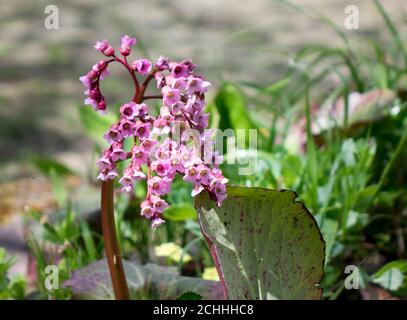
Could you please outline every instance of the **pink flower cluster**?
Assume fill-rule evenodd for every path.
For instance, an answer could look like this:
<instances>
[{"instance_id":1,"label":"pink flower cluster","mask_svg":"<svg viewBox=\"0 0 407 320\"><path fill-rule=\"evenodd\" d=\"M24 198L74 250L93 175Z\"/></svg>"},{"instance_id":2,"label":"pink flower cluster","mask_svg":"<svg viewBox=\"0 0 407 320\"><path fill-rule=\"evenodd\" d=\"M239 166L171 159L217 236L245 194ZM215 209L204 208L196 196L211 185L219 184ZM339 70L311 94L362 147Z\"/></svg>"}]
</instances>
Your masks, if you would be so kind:
<instances>
[{"instance_id":1,"label":"pink flower cluster","mask_svg":"<svg viewBox=\"0 0 407 320\"><path fill-rule=\"evenodd\" d=\"M86 76L80 78L83 84L87 87L85 103L92 105L96 110L105 111L106 105L99 88L99 81L107 74L107 65L114 60L125 66L132 76L136 90L133 100L120 106L120 120L111 126L104 136L109 146L97 162L100 172L98 178L104 181L118 177L117 162L130 160L119 180L123 192L132 192L136 181L147 179L147 195L141 206L141 215L151 220L153 228L163 224L163 212L169 205L162 197L170 192L173 180L177 174L181 174L184 180L193 184L192 196L199 194L202 190L206 189L219 206L227 196L226 191L226 180L218 166L222 158L215 152L210 152L204 156L200 153L214 141L210 131L206 131L209 114L204 114L205 94L211 84L195 72L196 65L189 60L174 63L161 56L154 65L147 59L139 59L129 64L126 58L130 53L132 45L136 44L136 39L124 35L120 51L124 59L116 57L113 49L106 40L96 43L95 48L112 59L100 61ZM145 101L151 98L162 98L162 105L158 116L152 116ZM151 79L156 79L157 87L161 94L153 96L143 95ZM130 151L123 150L125 138L131 138L134 144ZM144 83L139 86L136 73L145 77ZM197 143L191 143L191 137ZM178 132L179 139L174 138ZM210 163L205 159L211 159Z\"/></svg>"}]
</instances>

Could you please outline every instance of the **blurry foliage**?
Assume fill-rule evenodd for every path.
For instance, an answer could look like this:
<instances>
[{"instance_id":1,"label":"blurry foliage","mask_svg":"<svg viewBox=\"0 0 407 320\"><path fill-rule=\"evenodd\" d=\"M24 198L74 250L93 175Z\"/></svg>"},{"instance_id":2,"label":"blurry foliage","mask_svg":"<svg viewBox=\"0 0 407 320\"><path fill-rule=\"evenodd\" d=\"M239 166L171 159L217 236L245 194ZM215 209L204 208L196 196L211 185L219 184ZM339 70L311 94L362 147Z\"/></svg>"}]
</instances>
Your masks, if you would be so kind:
<instances>
[{"instance_id":1,"label":"blurry foliage","mask_svg":"<svg viewBox=\"0 0 407 320\"><path fill-rule=\"evenodd\" d=\"M0 248L0 299L24 299L26 292L26 279L22 275L18 274L14 275L12 279L9 279L8 275L8 271L15 261L13 258L8 257L4 248Z\"/></svg>"},{"instance_id":2,"label":"blurry foliage","mask_svg":"<svg viewBox=\"0 0 407 320\"><path fill-rule=\"evenodd\" d=\"M351 293L344 289L344 268L348 265L357 265L361 271L360 281L363 289L369 282L380 286L396 296L407 296L407 254L405 237L407 228L407 107L407 54L402 35L377 0L373 1L386 25L390 38L386 45L377 39L367 37L355 43L328 18L286 0L278 0L293 9L304 13L333 29L344 43L341 47L333 47L327 44L306 45L290 58L286 72L280 80L269 84L224 82L219 88L213 102L208 105L211 127L223 129L258 129L257 150L239 150L239 163L222 165L222 169L233 185L294 190L313 214L322 232L326 245L325 276L322 283L325 298L351 298ZM183 275L208 278L214 264L203 238L190 195L191 187L177 178L167 199L171 205L166 214L166 224L157 230L151 230L149 222L139 216L139 204L145 193L145 187L140 183L131 197L122 194L116 198L115 209L119 241L125 257L139 259L141 263L157 262L156 247L163 243L171 243L178 248L176 259L166 259L165 264L176 266ZM38 223L39 232L32 235L29 245L37 266L37 298L47 298L50 294L57 299L72 298L72 291L67 288L50 293L43 288L45 266L56 263L60 269L60 283L71 278L74 270L82 268L103 257L103 246L100 231L94 229L83 217L84 212L78 212L64 184L64 177L73 173L69 168L52 159L32 158L32 163L51 180L59 209L47 219L42 212L32 211L32 215ZM100 155L104 143L102 137L108 127L116 120L114 111L106 117L99 116L88 106L78 106L80 119L87 134L94 142L95 157ZM8 280L7 273L13 261L0 249L0 298L24 298L26 294L26 281L19 276ZM244 176L238 174L239 167L244 167L251 162L256 164L255 174ZM61 55L58 48L54 48L51 59L56 63L67 58ZM381 263L369 263L370 256L382 257ZM385 92L386 99L378 100L378 92ZM353 99L356 95L360 98L355 105ZM186 292L183 298L193 299Z\"/></svg>"}]
</instances>

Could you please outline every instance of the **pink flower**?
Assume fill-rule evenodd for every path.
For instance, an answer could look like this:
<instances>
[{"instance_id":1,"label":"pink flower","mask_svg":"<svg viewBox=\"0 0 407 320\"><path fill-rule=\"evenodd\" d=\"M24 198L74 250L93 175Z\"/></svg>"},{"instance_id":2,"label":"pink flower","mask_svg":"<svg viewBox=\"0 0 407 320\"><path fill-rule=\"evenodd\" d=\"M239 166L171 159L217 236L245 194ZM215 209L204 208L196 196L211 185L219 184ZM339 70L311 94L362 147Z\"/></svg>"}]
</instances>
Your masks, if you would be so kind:
<instances>
[{"instance_id":1,"label":"pink flower","mask_svg":"<svg viewBox=\"0 0 407 320\"><path fill-rule=\"evenodd\" d=\"M211 170L206 165L202 164L201 164L197 166L198 174L198 178L197 178L200 182L201 184L205 185L209 185L211 178Z\"/></svg>"},{"instance_id":2,"label":"pink flower","mask_svg":"<svg viewBox=\"0 0 407 320\"><path fill-rule=\"evenodd\" d=\"M133 171L133 176L132 174L133 179L137 181L142 180L146 178L145 174L142 172L140 167L138 165L138 169L134 170Z\"/></svg>"},{"instance_id":3,"label":"pink flower","mask_svg":"<svg viewBox=\"0 0 407 320\"><path fill-rule=\"evenodd\" d=\"M120 107L120 112L122 116L130 120L132 120L138 115L138 111L135 103L134 102L130 102L125 104Z\"/></svg>"},{"instance_id":4,"label":"pink flower","mask_svg":"<svg viewBox=\"0 0 407 320\"><path fill-rule=\"evenodd\" d=\"M180 62L184 65L187 66L189 72L193 72L197 66L197 65L193 63L191 59L186 59Z\"/></svg>"},{"instance_id":5,"label":"pink flower","mask_svg":"<svg viewBox=\"0 0 407 320\"><path fill-rule=\"evenodd\" d=\"M105 39L101 41L97 41L94 47L96 50L101 51L105 50L109 45L106 39Z\"/></svg>"},{"instance_id":6,"label":"pink flower","mask_svg":"<svg viewBox=\"0 0 407 320\"><path fill-rule=\"evenodd\" d=\"M183 112L185 108L185 104L182 102L180 101L176 103L171 107L171 113L174 115L178 115L182 110Z\"/></svg>"},{"instance_id":7,"label":"pink flower","mask_svg":"<svg viewBox=\"0 0 407 320\"><path fill-rule=\"evenodd\" d=\"M151 224L152 228L156 228L163 224L165 221L159 217L157 216L158 217L154 217Z\"/></svg>"},{"instance_id":8,"label":"pink flower","mask_svg":"<svg viewBox=\"0 0 407 320\"><path fill-rule=\"evenodd\" d=\"M79 79L82 83L84 86L89 87L90 87L91 83L92 83L91 78L89 78L86 74L85 76L81 76Z\"/></svg>"},{"instance_id":9,"label":"pink flower","mask_svg":"<svg viewBox=\"0 0 407 320\"><path fill-rule=\"evenodd\" d=\"M215 179L211 184L210 189L211 193L215 196L217 203L218 206L220 207L223 201L227 198L227 193L226 186L221 180Z\"/></svg>"},{"instance_id":10,"label":"pink flower","mask_svg":"<svg viewBox=\"0 0 407 320\"><path fill-rule=\"evenodd\" d=\"M103 80L109 73L109 71L107 69L107 62L104 60L100 60L98 63L93 65L92 67L92 71L96 72L99 76L100 75L101 80Z\"/></svg>"},{"instance_id":11,"label":"pink flower","mask_svg":"<svg viewBox=\"0 0 407 320\"><path fill-rule=\"evenodd\" d=\"M180 90L185 90L187 86L186 78L182 77L181 77L173 80L171 84L172 88Z\"/></svg>"},{"instance_id":12,"label":"pink flower","mask_svg":"<svg viewBox=\"0 0 407 320\"><path fill-rule=\"evenodd\" d=\"M167 139L158 146L155 151L155 157L161 161L168 160L170 159L172 152L174 152L177 147L177 144L173 141L167 138Z\"/></svg>"},{"instance_id":13,"label":"pink flower","mask_svg":"<svg viewBox=\"0 0 407 320\"><path fill-rule=\"evenodd\" d=\"M187 101L186 106L186 110L191 113L198 112L202 111L202 110L205 105L205 100L201 98L196 95L194 95Z\"/></svg>"},{"instance_id":14,"label":"pink flower","mask_svg":"<svg viewBox=\"0 0 407 320\"><path fill-rule=\"evenodd\" d=\"M122 137L118 129L118 125L116 124L111 127L107 133L105 133L104 137L107 141L109 144L113 144L115 142L120 142L122 141Z\"/></svg>"},{"instance_id":15,"label":"pink flower","mask_svg":"<svg viewBox=\"0 0 407 320\"><path fill-rule=\"evenodd\" d=\"M126 170L126 171L122 177L120 178L119 182L122 186L122 188L121 190L125 192L130 192L133 190L134 184L133 178L131 172L131 170Z\"/></svg>"},{"instance_id":16,"label":"pink flower","mask_svg":"<svg viewBox=\"0 0 407 320\"><path fill-rule=\"evenodd\" d=\"M148 107L146 103L142 103L140 104L136 104L137 116L141 117L142 116L146 115L148 112Z\"/></svg>"},{"instance_id":17,"label":"pink flower","mask_svg":"<svg viewBox=\"0 0 407 320\"><path fill-rule=\"evenodd\" d=\"M191 193L191 196L194 197L204 190L204 187L201 185L195 184L193 189Z\"/></svg>"},{"instance_id":18,"label":"pink flower","mask_svg":"<svg viewBox=\"0 0 407 320\"><path fill-rule=\"evenodd\" d=\"M165 86L166 83L165 78L160 72L156 72L154 76L155 79L157 83L157 88L161 88Z\"/></svg>"},{"instance_id":19,"label":"pink flower","mask_svg":"<svg viewBox=\"0 0 407 320\"><path fill-rule=\"evenodd\" d=\"M169 206L167 202L162 199L159 196L153 195L151 197L151 202L153 206L154 211L158 212L159 213L163 213L164 210Z\"/></svg>"},{"instance_id":20,"label":"pink flower","mask_svg":"<svg viewBox=\"0 0 407 320\"><path fill-rule=\"evenodd\" d=\"M112 46L110 46L106 39L105 39L101 41L97 41L94 47L95 47L95 49L101 52L105 55L108 56L113 56L114 54L114 50Z\"/></svg>"},{"instance_id":21,"label":"pink flower","mask_svg":"<svg viewBox=\"0 0 407 320\"><path fill-rule=\"evenodd\" d=\"M209 113L204 114L204 113L199 112L195 112L192 119L197 125L197 129L201 131L203 131L208 125L209 117Z\"/></svg>"},{"instance_id":22,"label":"pink flower","mask_svg":"<svg viewBox=\"0 0 407 320\"><path fill-rule=\"evenodd\" d=\"M213 175L215 179L213 180L217 180L219 181L223 184L226 184L229 180L222 175L222 171L218 168L214 168L212 171L212 175Z\"/></svg>"},{"instance_id":23,"label":"pink flower","mask_svg":"<svg viewBox=\"0 0 407 320\"><path fill-rule=\"evenodd\" d=\"M133 164L136 165L141 165L147 163L149 153L139 146L134 146L132 151L133 157Z\"/></svg>"},{"instance_id":24,"label":"pink flower","mask_svg":"<svg viewBox=\"0 0 407 320\"><path fill-rule=\"evenodd\" d=\"M161 135L169 134L170 130L169 124L167 120L160 116L155 120L154 120L152 133L154 134Z\"/></svg>"},{"instance_id":25,"label":"pink flower","mask_svg":"<svg viewBox=\"0 0 407 320\"><path fill-rule=\"evenodd\" d=\"M162 177L165 176L171 175L173 172L172 167L170 161L166 160L162 161L163 160L156 160L151 163L150 168L160 176Z\"/></svg>"},{"instance_id":26,"label":"pink flower","mask_svg":"<svg viewBox=\"0 0 407 320\"><path fill-rule=\"evenodd\" d=\"M149 191L153 194L159 195L163 195L169 193L172 182L172 180L166 177L161 178L156 176L148 180L148 185Z\"/></svg>"},{"instance_id":27,"label":"pink flower","mask_svg":"<svg viewBox=\"0 0 407 320\"><path fill-rule=\"evenodd\" d=\"M148 123L146 123L138 122L136 125L136 130L135 128L134 135L138 137L139 137L140 140L142 140L150 137L150 126L152 126Z\"/></svg>"},{"instance_id":28,"label":"pink flower","mask_svg":"<svg viewBox=\"0 0 407 320\"><path fill-rule=\"evenodd\" d=\"M131 48L132 46L136 44L137 41L136 38L132 38L127 35L126 35L121 38L121 47L120 51L123 56L127 56L130 54Z\"/></svg>"},{"instance_id":29,"label":"pink flower","mask_svg":"<svg viewBox=\"0 0 407 320\"><path fill-rule=\"evenodd\" d=\"M203 80L203 79L195 77L190 77L188 78L187 89L190 94L192 94L196 92L200 94L202 94L206 92L211 85L209 82Z\"/></svg>"},{"instance_id":30,"label":"pink flower","mask_svg":"<svg viewBox=\"0 0 407 320\"><path fill-rule=\"evenodd\" d=\"M162 104L158 115L149 114L147 103L136 104L135 101L143 101L145 97L139 95L145 91L135 90L132 101L120 106L120 119L103 135L109 144L103 155L96 163L100 170L98 178L104 181L119 177L116 166L119 161L131 160L119 180L123 192L132 192L136 181L147 179L147 196L141 205L141 215L150 220L152 227L157 227L164 223L162 215L169 205L161 196L168 194L177 173L181 174L184 180L193 184L191 195L195 196L204 190L208 191L211 198L220 206L227 196L226 179L219 168L222 156L212 148L217 138L204 132L208 125L208 114L204 114L205 95L211 84L195 72L196 65L189 59L178 62L170 62L168 58L162 56L153 64L145 58L137 59L131 64L131 68L141 75L154 74L156 84L162 95ZM106 113L106 101L101 91L100 82L109 74L108 67L110 63L121 62L128 68L127 59L112 58L100 61L93 65L90 71L79 79L85 88L85 102L99 112ZM137 40L126 35L121 38L120 52L124 57L128 56ZM106 40L96 42L95 48L106 56L115 56L114 50ZM123 146L126 139L132 143L131 152L126 152ZM148 170L146 174L141 169L146 165Z\"/></svg>"},{"instance_id":31,"label":"pink flower","mask_svg":"<svg viewBox=\"0 0 407 320\"><path fill-rule=\"evenodd\" d=\"M154 214L154 210L150 201L143 201L141 205L141 215L148 219L150 219Z\"/></svg>"},{"instance_id":32,"label":"pink flower","mask_svg":"<svg viewBox=\"0 0 407 320\"><path fill-rule=\"evenodd\" d=\"M100 100L97 105L97 110L102 114L106 114L106 104L104 100Z\"/></svg>"},{"instance_id":33,"label":"pink flower","mask_svg":"<svg viewBox=\"0 0 407 320\"><path fill-rule=\"evenodd\" d=\"M150 61L147 59L142 58L144 59L135 60L132 64L132 69L143 75L150 73L152 69L152 65Z\"/></svg>"},{"instance_id":34,"label":"pink flower","mask_svg":"<svg viewBox=\"0 0 407 320\"><path fill-rule=\"evenodd\" d=\"M118 129L122 137L125 138L132 136L134 132L135 124L126 118L122 118L119 125Z\"/></svg>"},{"instance_id":35,"label":"pink flower","mask_svg":"<svg viewBox=\"0 0 407 320\"><path fill-rule=\"evenodd\" d=\"M174 172L184 173L185 169L182 164L180 159L180 155L179 150L175 151L174 151L171 153L170 162L173 172L176 173Z\"/></svg>"},{"instance_id":36,"label":"pink flower","mask_svg":"<svg viewBox=\"0 0 407 320\"><path fill-rule=\"evenodd\" d=\"M175 78L184 77L188 77L189 73L189 69L187 65L182 63L175 63L170 65L171 69L171 76L173 76Z\"/></svg>"},{"instance_id":37,"label":"pink flower","mask_svg":"<svg viewBox=\"0 0 407 320\"><path fill-rule=\"evenodd\" d=\"M162 89L163 97L163 99L164 105L169 106L171 106L178 102L180 99L180 93L178 89L174 89L168 86L167 86Z\"/></svg>"},{"instance_id":38,"label":"pink flower","mask_svg":"<svg viewBox=\"0 0 407 320\"><path fill-rule=\"evenodd\" d=\"M144 150L149 151L153 148L153 146L157 144L158 142L158 141L153 139L147 138L146 139L145 138L141 144L144 149Z\"/></svg>"},{"instance_id":39,"label":"pink flower","mask_svg":"<svg viewBox=\"0 0 407 320\"><path fill-rule=\"evenodd\" d=\"M194 184L196 183L198 176L198 171L196 167L194 166L192 166L186 169L185 168L183 180L186 181L190 182Z\"/></svg>"},{"instance_id":40,"label":"pink flower","mask_svg":"<svg viewBox=\"0 0 407 320\"><path fill-rule=\"evenodd\" d=\"M188 148L184 146L183 145L180 149L180 158L182 165L186 168L193 166L193 165L201 163L203 161L198 156L196 151L195 150L191 150Z\"/></svg>"},{"instance_id":41,"label":"pink flower","mask_svg":"<svg viewBox=\"0 0 407 320\"><path fill-rule=\"evenodd\" d=\"M113 144L113 149L111 153L111 157L112 161L116 162L120 160L126 160L127 158L127 154L122 148L122 144L118 143L114 143L116 144Z\"/></svg>"},{"instance_id":42,"label":"pink flower","mask_svg":"<svg viewBox=\"0 0 407 320\"><path fill-rule=\"evenodd\" d=\"M155 65L158 71L163 71L168 69L169 67L169 59L165 57L161 56L160 57L157 61Z\"/></svg>"},{"instance_id":43,"label":"pink flower","mask_svg":"<svg viewBox=\"0 0 407 320\"><path fill-rule=\"evenodd\" d=\"M105 157L103 157L96 161L96 165L98 166L101 171L104 171L109 169L112 168L112 163L110 161L109 157L103 156Z\"/></svg>"},{"instance_id":44,"label":"pink flower","mask_svg":"<svg viewBox=\"0 0 407 320\"><path fill-rule=\"evenodd\" d=\"M98 179L103 180L101 181L114 180L118 175L117 170L114 168L110 169L104 171L101 171L98 177Z\"/></svg>"}]
</instances>

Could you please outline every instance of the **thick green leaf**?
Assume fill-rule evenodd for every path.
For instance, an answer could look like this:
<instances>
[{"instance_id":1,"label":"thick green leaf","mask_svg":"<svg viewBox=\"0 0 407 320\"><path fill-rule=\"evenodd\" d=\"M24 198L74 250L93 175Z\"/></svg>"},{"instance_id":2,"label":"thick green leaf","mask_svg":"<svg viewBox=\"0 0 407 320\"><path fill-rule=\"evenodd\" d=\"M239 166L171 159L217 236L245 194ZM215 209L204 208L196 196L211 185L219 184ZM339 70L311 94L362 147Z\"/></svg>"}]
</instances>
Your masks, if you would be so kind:
<instances>
[{"instance_id":1,"label":"thick green leaf","mask_svg":"<svg viewBox=\"0 0 407 320\"><path fill-rule=\"evenodd\" d=\"M404 281L404 286L406 286L405 282L405 274L407 274L407 260L397 260L388 263L385 265L378 271L373 275L372 282L377 284L388 290L393 291L397 291L402 287Z\"/></svg>"},{"instance_id":2,"label":"thick green leaf","mask_svg":"<svg viewBox=\"0 0 407 320\"><path fill-rule=\"evenodd\" d=\"M223 282L227 297L231 299L320 299L322 294L319 284L323 276L325 245L316 223L309 211L300 203L296 201L296 194L291 191L280 191L267 189L235 187L228 186L228 197L219 209L206 193L201 193L196 199L195 205L198 212L202 230L210 247L220 278Z\"/></svg>"},{"instance_id":3,"label":"thick green leaf","mask_svg":"<svg viewBox=\"0 0 407 320\"><path fill-rule=\"evenodd\" d=\"M396 291L397 290L402 286L403 282L403 275L399 268L391 268L385 272L381 275L376 277L372 280L374 283L378 284L384 288L392 291Z\"/></svg>"},{"instance_id":4,"label":"thick green leaf","mask_svg":"<svg viewBox=\"0 0 407 320\"><path fill-rule=\"evenodd\" d=\"M164 267L154 264L150 264L142 265L136 262L124 261L124 267L131 297L134 299L140 299L175 300L184 294L192 291L203 299L219 300L224 298L220 283L216 281L205 280L198 278L180 276L175 268ZM99 260L82 269L74 271L71 279L64 282L64 286L72 288L73 294L75 299L100 299L105 300L114 298L109 272L106 260Z\"/></svg>"},{"instance_id":5,"label":"thick green leaf","mask_svg":"<svg viewBox=\"0 0 407 320\"><path fill-rule=\"evenodd\" d=\"M215 99L215 104L220 115L219 126L220 130L233 129L233 130L240 129L245 129L256 128L252 121L246 108L246 103L243 95L235 86L230 83L225 83L221 88L218 93Z\"/></svg>"},{"instance_id":6,"label":"thick green leaf","mask_svg":"<svg viewBox=\"0 0 407 320\"><path fill-rule=\"evenodd\" d=\"M196 212L193 206L189 204L172 204L165 212L165 218L168 220L176 222L185 221L191 219L196 219Z\"/></svg>"},{"instance_id":7,"label":"thick green leaf","mask_svg":"<svg viewBox=\"0 0 407 320\"><path fill-rule=\"evenodd\" d=\"M61 175L70 175L75 173L69 168L63 164L54 159L49 158L40 156L31 156L29 159L30 163L31 163L40 171L45 175L49 175L51 170L54 170L56 174Z\"/></svg>"}]
</instances>

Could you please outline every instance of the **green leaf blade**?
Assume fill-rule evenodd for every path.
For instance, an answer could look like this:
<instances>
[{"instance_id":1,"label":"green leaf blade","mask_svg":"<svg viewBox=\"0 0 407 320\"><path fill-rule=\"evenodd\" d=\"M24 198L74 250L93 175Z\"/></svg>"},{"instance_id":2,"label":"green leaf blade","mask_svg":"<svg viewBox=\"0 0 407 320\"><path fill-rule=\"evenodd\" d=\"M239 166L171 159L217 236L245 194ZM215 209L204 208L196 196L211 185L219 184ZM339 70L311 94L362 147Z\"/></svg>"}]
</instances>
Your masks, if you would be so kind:
<instances>
[{"instance_id":1,"label":"green leaf blade","mask_svg":"<svg viewBox=\"0 0 407 320\"><path fill-rule=\"evenodd\" d=\"M325 244L314 219L301 203L295 201L296 193L289 191L281 191L257 188L229 187L228 188L228 197L219 209L205 192L196 198L196 208L198 212L202 230L209 245L229 299L321 299L322 291L318 286L323 276L323 271L325 252Z\"/></svg>"}]
</instances>

